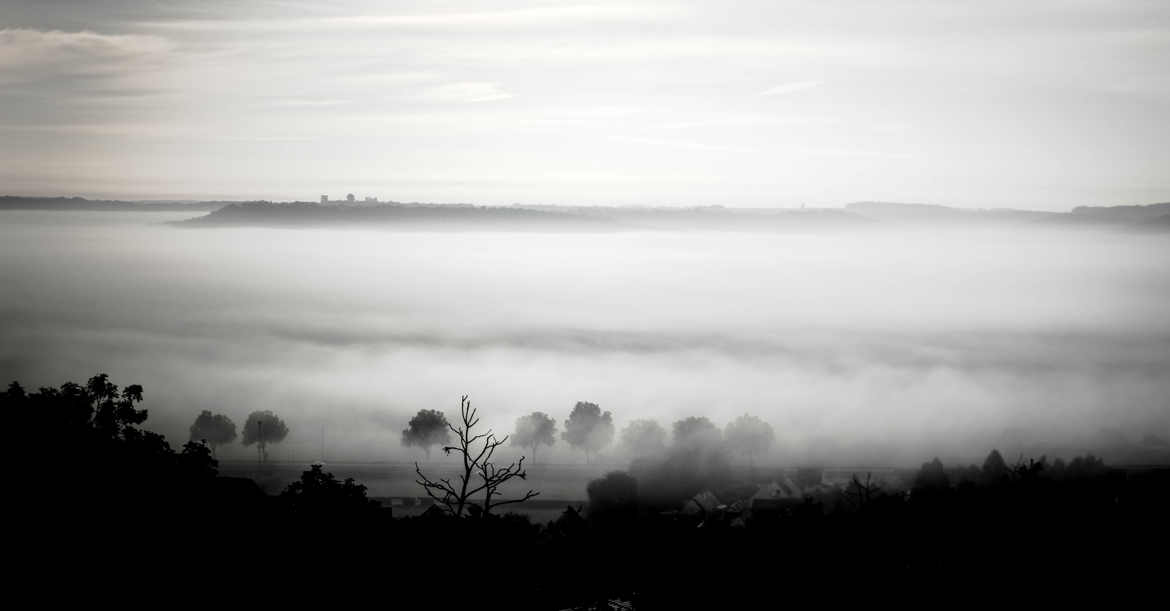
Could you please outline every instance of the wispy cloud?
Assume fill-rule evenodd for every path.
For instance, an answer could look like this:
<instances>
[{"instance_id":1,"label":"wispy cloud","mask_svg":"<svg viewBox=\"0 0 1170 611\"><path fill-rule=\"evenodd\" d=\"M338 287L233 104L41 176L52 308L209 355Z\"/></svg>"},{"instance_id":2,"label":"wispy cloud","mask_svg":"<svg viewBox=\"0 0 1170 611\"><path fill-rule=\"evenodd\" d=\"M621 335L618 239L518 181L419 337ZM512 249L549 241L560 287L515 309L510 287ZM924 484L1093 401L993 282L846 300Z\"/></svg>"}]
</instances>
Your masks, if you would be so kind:
<instances>
[{"instance_id":1,"label":"wispy cloud","mask_svg":"<svg viewBox=\"0 0 1170 611\"><path fill-rule=\"evenodd\" d=\"M0 29L0 82L8 82L49 78L56 76L94 76L123 73L131 67L141 70L145 64L164 58L172 49L171 43L163 37L148 35L106 35L89 31L67 32L56 30L45 31L29 29Z\"/></svg>"},{"instance_id":2,"label":"wispy cloud","mask_svg":"<svg viewBox=\"0 0 1170 611\"><path fill-rule=\"evenodd\" d=\"M672 8L660 6L640 7L620 5L586 5L549 6L493 11L466 11L325 17L255 20L180 20L139 22L139 26L159 29L197 31L293 31L313 29L379 29L390 28L417 29L440 28L495 28L545 26L556 23L569 25L596 22L638 20L660 17Z\"/></svg>"},{"instance_id":3,"label":"wispy cloud","mask_svg":"<svg viewBox=\"0 0 1170 611\"><path fill-rule=\"evenodd\" d=\"M772 96L785 95L810 90L821 86L823 84L819 81L798 81L781 84L770 88L760 93L759 96Z\"/></svg>"}]
</instances>

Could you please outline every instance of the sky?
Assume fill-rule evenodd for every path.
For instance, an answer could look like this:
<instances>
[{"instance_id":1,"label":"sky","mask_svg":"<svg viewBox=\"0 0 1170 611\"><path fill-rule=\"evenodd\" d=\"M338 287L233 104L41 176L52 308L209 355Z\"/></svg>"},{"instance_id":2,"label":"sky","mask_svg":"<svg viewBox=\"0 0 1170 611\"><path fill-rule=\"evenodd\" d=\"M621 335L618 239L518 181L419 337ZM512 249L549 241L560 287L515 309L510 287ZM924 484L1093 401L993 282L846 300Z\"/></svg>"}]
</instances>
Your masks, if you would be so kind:
<instances>
[{"instance_id":1,"label":"sky","mask_svg":"<svg viewBox=\"0 0 1170 611\"><path fill-rule=\"evenodd\" d=\"M1078 205L1142 204L1170 200L1170 6L1165 0L1063 0L952 2L843 0L738 2L543 1L315 2L1 0L0 5L0 193L145 199L248 198L315 200L322 194L408 201L543 204L834 206L858 200L912 201L967 206L1065 210Z\"/></svg>"}]
</instances>

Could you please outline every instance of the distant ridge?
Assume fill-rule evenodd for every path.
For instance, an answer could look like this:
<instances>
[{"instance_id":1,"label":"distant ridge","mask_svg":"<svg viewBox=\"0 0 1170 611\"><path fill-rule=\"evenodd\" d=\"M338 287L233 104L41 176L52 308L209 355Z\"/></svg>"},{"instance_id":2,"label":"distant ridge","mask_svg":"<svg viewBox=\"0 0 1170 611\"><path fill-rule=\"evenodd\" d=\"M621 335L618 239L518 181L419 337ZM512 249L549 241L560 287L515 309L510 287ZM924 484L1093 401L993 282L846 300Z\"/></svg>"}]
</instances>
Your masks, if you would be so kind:
<instances>
[{"instance_id":1,"label":"distant ridge","mask_svg":"<svg viewBox=\"0 0 1170 611\"><path fill-rule=\"evenodd\" d=\"M474 230L526 231L612 231L619 228L612 221L564 212L558 213L514 207L493 207L464 204L412 204L390 203L351 205L320 204L309 202L276 203L260 201L228 204L204 216L175 223L186 226L233 226L308 227L331 226L392 226L416 230L447 231Z\"/></svg>"},{"instance_id":2,"label":"distant ridge","mask_svg":"<svg viewBox=\"0 0 1170 611\"><path fill-rule=\"evenodd\" d=\"M960 224L983 223L1042 223L1061 226L1106 227L1138 229L1167 229L1167 221L1163 218L1170 214L1170 203L1159 203L1147 205L1103 206L1080 206L1067 213L1006 209L970 209L931 204L881 202L855 202L847 205L845 209L876 221L904 223L945 223Z\"/></svg>"},{"instance_id":3,"label":"distant ridge","mask_svg":"<svg viewBox=\"0 0 1170 611\"><path fill-rule=\"evenodd\" d=\"M251 225L256 226L391 226L397 228L425 230L502 230L579 231L682 230L771 232L816 228L864 226L872 222L845 210L819 209L800 210L784 209L734 209L715 206L680 208L564 207L556 206L479 206L464 204L407 204L395 203L340 205L299 202L285 203L247 202L225 206L205 216L176 223L187 226Z\"/></svg>"},{"instance_id":4,"label":"distant ridge","mask_svg":"<svg viewBox=\"0 0 1170 611\"><path fill-rule=\"evenodd\" d=\"M883 202L866 201L847 204L845 209L874 220L887 221L935 222L946 221L966 222L977 221L1009 222L1032 221L1058 217L1065 213L1009 209L968 209L932 204Z\"/></svg>"},{"instance_id":5,"label":"distant ridge","mask_svg":"<svg viewBox=\"0 0 1170 611\"><path fill-rule=\"evenodd\" d=\"M592 217L610 219L632 227L651 229L685 230L698 228L711 231L768 232L814 228L848 228L871 225L872 221L849 211L840 209L813 208L805 209L730 208L722 206L676 207L635 207L589 206L577 207L535 206L531 209L551 211L567 211Z\"/></svg>"},{"instance_id":6,"label":"distant ridge","mask_svg":"<svg viewBox=\"0 0 1170 611\"><path fill-rule=\"evenodd\" d=\"M78 197L38 197L5 195L0 197L0 210L53 210L66 211L70 210L85 211L204 211L217 209L228 203L212 201L143 201L95 200Z\"/></svg>"},{"instance_id":7,"label":"distant ridge","mask_svg":"<svg viewBox=\"0 0 1170 611\"><path fill-rule=\"evenodd\" d=\"M733 208L721 206L655 207L521 205L501 206L384 202L339 203L247 201L143 201L93 200L77 197L0 196L0 210L185 211L209 213L174 224L192 227L237 226L305 227L328 226L367 226L432 231L576 231L597 232L641 230L773 232L844 229L907 224L960 226L1034 226L1128 229L1163 232L1170 230L1170 203L1114 206L1080 206L1067 213L1010 209L968 209L935 204L868 201L849 203L843 208Z\"/></svg>"},{"instance_id":8,"label":"distant ridge","mask_svg":"<svg viewBox=\"0 0 1170 611\"><path fill-rule=\"evenodd\" d=\"M1128 205L1103 207L1085 206L1074 208L1071 213L1071 217L1078 220L1084 219L1101 222L1122 223L1135 223L1153 221L1170 214L1170 203L1158 203L1147 205Z\"/></svg>"}]
</instances>

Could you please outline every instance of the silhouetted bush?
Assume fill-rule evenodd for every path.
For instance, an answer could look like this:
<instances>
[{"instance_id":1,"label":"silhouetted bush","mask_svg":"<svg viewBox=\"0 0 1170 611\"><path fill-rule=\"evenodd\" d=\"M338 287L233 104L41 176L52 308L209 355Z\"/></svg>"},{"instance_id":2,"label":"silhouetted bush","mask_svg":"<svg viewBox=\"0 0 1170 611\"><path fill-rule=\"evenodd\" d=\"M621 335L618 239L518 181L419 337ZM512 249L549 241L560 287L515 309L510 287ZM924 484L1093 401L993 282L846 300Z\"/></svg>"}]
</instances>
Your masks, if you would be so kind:
<instances>
[{"instance_id":1,"label":"silhouetted bush","mask_svg":"<svg viewBox=\"0 0 1170 611\"><path fill-rule=\"evenodd\" d=\"M290 484L280 495L280 500L287 511L298 516L318 518L325 517L364 518L381 509L380 504L367 498L366 487L357 483L351 478L341 481L337 480L332 473L324 471L322 465L312 465L309 470L304 471L299 480Z\"/></svg>"},{"instance_id":2,"label":"silhouetted bush","mask_svg":"<svg viewBox=\"0 0 1170 611\"><path fill-rule=\"evenodd\" d=\"M685 501L702 491L726 488L734 483L729 456L721 445L707 445L697 444L693 446L673 446L664 456L646 457L637 459L631 463L629 472L639 483L639 493L644 502L658 508L676 508Z\"/></svg>"},{"instance_id":3,"label":"silhouetted bush","mask_svg":"<svg viewBox=\"0 0 1170 611\"><path fill-rule=\"evenodd\" d=\"M628 474L621 472L611 472L602 478L593 480L588 483L586 490L589 501L589 516L590 520L605 519L627 519L636 515L638 506L638 490L637 481Z\"/></svg>"}]
</instances>

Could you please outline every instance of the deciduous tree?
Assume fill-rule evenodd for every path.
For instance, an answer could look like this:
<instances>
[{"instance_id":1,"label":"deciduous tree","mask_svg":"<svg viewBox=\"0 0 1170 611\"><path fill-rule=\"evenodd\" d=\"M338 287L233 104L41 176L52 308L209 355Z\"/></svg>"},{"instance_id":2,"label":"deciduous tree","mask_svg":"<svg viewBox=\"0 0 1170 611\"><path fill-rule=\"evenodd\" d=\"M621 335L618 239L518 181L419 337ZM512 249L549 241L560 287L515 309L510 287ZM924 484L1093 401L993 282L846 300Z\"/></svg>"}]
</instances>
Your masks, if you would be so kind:
<instances>
[{"instance_id":1,"label":"deciduous tree","mask_svg":"<svg viewBox=\"0 0 1170 611\"><path fill-rule=\"evenodd\" d=\"M289 430L286 424L277 416L272 411L253 411L248 417L244 427L242 442L243 446L257 445L259 462L266 462L268 458L267 445L271 443L278 443L284 440L288 434Z\"/></svg>"},{"instance_id":2,"label":"deciduous tree","mask_svg":"<svg viewBox=\"0 0 1170 611\"><path fill-rule=\"evenodd\" d=\"M565 422L565 430L560 437L571 446L584 451L587 463L589 463L591 453L595 453L611 443L614 435L614 427L611 413L608 411L602 412L597 404L586 402L578 402Z\"/></svg>"},{"instance_id":3,"label":"deciduous tree","mask_svg":"<svg viewBox=\"0 0 1170 611\"><path fill-rule=\"evenodd\" d=\"M550 416L542 412L534 412L528 415L520 417L516 423L514 431L510 437L512 445L531 449L533 459L535 463L537 450L540 445L552 446L555 442L556 421Z\"/></svg>"},{"instance_id":4,"label":"deciduous tree","mask_svg":"<svg viewBox=\"0 0 1170 611\"><path fill-rule=\"evenodd\" d=\"M237 438L236 425L230 418L223 414L213 414L208 410L203 410L190 427L189 432L191 441L205 441L211 449L213 456L219 445L230 443Z\"/></svg>"},{"instance_id":5,"label":"deciduous tree","mask_svg":"<svg viewBox=\"0 0 1170 611\"><path fill-rule=\"evenodd\" d=\"M408 447L418 447L423 449L429 461L431 449L435 446L450 444L450 426L444 414L437 410L421 409L408 423L408 428L402 431L402 445Z\"/></svg>"}]
</instances>

